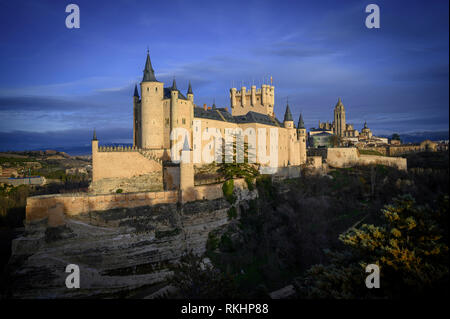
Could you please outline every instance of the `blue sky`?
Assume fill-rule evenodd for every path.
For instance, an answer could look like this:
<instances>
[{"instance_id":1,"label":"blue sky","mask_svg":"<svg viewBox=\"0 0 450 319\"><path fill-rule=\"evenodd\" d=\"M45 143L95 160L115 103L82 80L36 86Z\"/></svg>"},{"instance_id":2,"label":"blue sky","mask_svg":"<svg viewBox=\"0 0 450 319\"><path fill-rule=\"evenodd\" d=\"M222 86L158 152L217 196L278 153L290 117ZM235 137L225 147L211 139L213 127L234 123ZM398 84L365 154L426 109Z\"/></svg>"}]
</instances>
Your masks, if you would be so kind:
<instances>
[{"instance_id":1,"label":"blue sky","mask_svg":"<svg viewBox=\"0 0 450 319\"><path fill-rule=\"evenodd\" d=\"M287 96L295 119L302 112L307 128L316 127L318 121L332 120L332 112L338 97L342 98L347 113L347 121L360 130L365 120L376 134L383 134L449 130L449 30L448 1L280 1L106 1L72 1L80 7L81 29L69 29L65 27L67 1L0 1L0 149L88 144L93 128L97 128L100 141L122 143L131 141L133 86L141 80L148 45L157 79L169 86L175 75L179 90L186 91L188 80L192 82L196 105L212 104L214 98L219 106L229 106L229 88L233 82L235 86L257 84L271 75L274 80L276 99L275 112L278 118L283 118ZM379 4L381 14L381 29L365 28L365 6L371 3Z\"/></svg>"}]
</instances>

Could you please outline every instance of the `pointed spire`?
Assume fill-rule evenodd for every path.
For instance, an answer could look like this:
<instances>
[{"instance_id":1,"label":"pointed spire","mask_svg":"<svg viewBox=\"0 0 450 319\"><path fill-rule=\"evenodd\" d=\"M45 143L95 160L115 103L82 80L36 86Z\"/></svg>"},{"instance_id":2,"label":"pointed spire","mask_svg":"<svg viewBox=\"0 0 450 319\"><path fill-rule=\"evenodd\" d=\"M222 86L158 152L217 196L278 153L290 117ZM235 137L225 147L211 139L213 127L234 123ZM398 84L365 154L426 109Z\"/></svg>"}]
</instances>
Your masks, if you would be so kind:
<instances>
[{"instance_id":1,"label":"pointed spire","mask_svg":"<svg viewBox=\"0 0 450 319\"><path fill-rule=\"evenodd\" d=\"M303 129L305 128L303 119L302 114L300 114L297 127L299 129Z\"/></svg>"},{"instance_id":2,"label":"pointed spire","mask_svg":"<svg viewBox=\"0 0 450 319\"><path fill-rule=\"evenodd\" d=\"M173 83L171 89L171 91L178 91L176 84L176 80L174 76L173 81Z\"/></svg>"},{"instance_id":3,"label":"pointed spire","mask_svg":"<svg viewBox=\"0 0 450 319\"><path fill-rule=\"evenodd\" d=\"M134 95L134 97L138 97L139 99L138 87L137 89L137 84L135 84Z\"/></svg>"},{"instance_id":4,"label":"pointed spire","mask_svg":"<svg viewBox=\"0 0 450 319\"><path fill-rule=\"evenodd\" d=\"M285 114L284 118L284 122L289 121L293 121L292 115L290 110L288 102L287 102Z\"/></svg>"},{"instance_id":5,"label":"pointed spire","mask_svg":"<svg viewBox=\"0 0 450 319\"><path fill-rule=\"evenodd\" d=\"M189 145L188 139L186 134L185 136L185 141L184 139L183 149L181 150L185 151L189 151L190 150Z\"/></svg>"},{"instance_id":6,"label":"pointed spire","mask_svg":"<svg viewBox=\"0 0 450 319\"><path fill-rule=\"evenodd\" d=\"M191 83L189 80L189 84L187 94L193 94Z\"/></svg>"},{"instance_id":7,"label":"pointed spire","mask_svg":"<svg viewBox=\"0 0 450 319\"><path fill-rule=\"evenodd\" d=\"M213 101L212 109L216 109L215 101L215 97Z\"/></svg>"},{"instance_id":8,"label":"pointed spire","mask_svg":"<svg viewBox=\"0 0 450 319\"><path fill-rule=\"evenodd\" d=\"M367 122L365 120L364 124L364 128L367 129Z\"/></svg>"},{"instance_id":9,"label":"pointed spire","mask_svg":"<svg viewBox=\"0 0 450 319\"><path fill-rule=\"evenodd\" d=\"M149 54L149 52L147 49L147 55L145 67L143 73L144 71L144 74L142 82L155 82L157 81L155 77L154 70L153 70Z\"/></svg>"},{"instance_id":10,"label":"pointed spire","mask_svg":"<svg viewBox=\"0 0 450 319\"><path fill-rule=\"evenodd\" d=\"M96 131L94 127L93 135L93 139L91 140L96 141L97 141Z\"/></svg>"}]
</instances>

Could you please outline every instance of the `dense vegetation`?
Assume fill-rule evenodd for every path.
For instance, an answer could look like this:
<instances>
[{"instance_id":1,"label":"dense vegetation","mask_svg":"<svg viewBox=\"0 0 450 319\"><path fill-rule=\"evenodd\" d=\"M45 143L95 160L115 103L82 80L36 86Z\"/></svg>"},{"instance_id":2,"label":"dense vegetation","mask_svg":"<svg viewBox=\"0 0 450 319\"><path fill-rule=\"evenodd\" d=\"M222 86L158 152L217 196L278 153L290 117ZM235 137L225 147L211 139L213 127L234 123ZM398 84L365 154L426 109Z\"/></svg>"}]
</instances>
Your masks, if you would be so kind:
<instances>
[{"instance_id":1,"label":"dense vegetation","mask_svg":"<svg viewBox=\"0 0 450 319\"><path fill-rule=\"evenodd\" d=\"M297 297L306 298L330 297L339 298L401 298L411 292L421 296L430 295L429 291L440 292L448 282L448 232L448 196L449 186L448 155L435 153L432 160L428 161L418 153L411 157L413 169L406 172L383 166L361 167L334 170L327 176L310 176L274 183L266 176L258 177L256 184L261 197L240 208L240 219L234 220L227 226L211 233L207 245L207 255L217 269L202 278L202 285L207 287L208 277L212 280L215 291L224 291L227 295L246 298L267 297L267 293L293 283L297 290ZM191 294L189 287L198 285L196 270L201 271L198 260L192 263L198 267L189 267L189 262L174 272L177 279L183 283L182 296L190 298L205 298L224 297L207 289ZM378 263L383 274L382 281L383 289L370 293L364 284L366 263Z\"/></svg>"}]
</instances>

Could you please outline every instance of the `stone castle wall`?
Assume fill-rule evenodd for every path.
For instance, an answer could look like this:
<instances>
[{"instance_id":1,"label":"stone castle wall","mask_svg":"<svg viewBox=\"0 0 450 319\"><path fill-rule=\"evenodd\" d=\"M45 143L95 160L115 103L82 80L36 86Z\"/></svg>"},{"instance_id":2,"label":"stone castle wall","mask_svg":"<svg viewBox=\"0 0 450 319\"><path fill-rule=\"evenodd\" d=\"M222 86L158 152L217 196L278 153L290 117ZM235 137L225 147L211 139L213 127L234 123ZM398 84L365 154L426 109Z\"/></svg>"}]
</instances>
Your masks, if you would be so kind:
<instances>
[{"instance_id":1,"label":"stone castle wall","mask_svg":"<svg viewBox=\"0 0 450 319\"><path fill-rule=\"evenodd\" d=\"M101 211L119 208L131 208L145 206L151 206L157 204L163 204L177 203L180 199L180 192L175 190L173 191L149 192L132 193L110 194L96 195L83 193L47 195L28 197L26 208L26 221L30 222L47 219L56 226L64 224L64 216L69 217L96 211ZM202 200L214 200L223 197L222 183L217 184L197 186L182 193L183 202ZM244 179L235 179L234 183L235 187L242 190L247 188L246 183Z\"/></svg>"},{"instance_id":2,"label":"stone castle wall","mask_svg":"<svg viewBox=\"0 0 450 319\"><path fill-rule=\"evenodd\" d=\"M161 192L127 193L119 194L94 195L81 193L73 194L64 194L36 196L27 198L26 213L26 221L29 222L49 218L50 213L55 212L55 207L58 207L67 216L71 216L96 211L100 211L118 208L130 208L144 206L149 206L164 203L176 203L178 200L178 191L163 191Z\"/></svg>"},{"instance_id":3,"label":"stone castle wall","mask_svg":"<svg viewBox=\"0 0 450 319\"><path fill-rule=\"evenodd\" d=\"M131 178L131 177L149 174L160 171L162 175L162 165L156 161L147 158L137 151L97 151L93 150L93 182L103 179L110 178Z\"/></svg>"},{"instance_id":4,"label":"stone castle wall","mask_svg":"<svg viewBox=\"0 0 450 319\"><path fill-rule=\"evenodd\" d=\"M407 161L405 158L395 157L391 157L371 155L361 155L357 148L327 148L327 155L326 159L328 164L333 167L340 168L349 167L357 165L364 165L379 164L393 167L397 167L398 169L405 170L407 169Z\"/></svg>"}]
</instances>

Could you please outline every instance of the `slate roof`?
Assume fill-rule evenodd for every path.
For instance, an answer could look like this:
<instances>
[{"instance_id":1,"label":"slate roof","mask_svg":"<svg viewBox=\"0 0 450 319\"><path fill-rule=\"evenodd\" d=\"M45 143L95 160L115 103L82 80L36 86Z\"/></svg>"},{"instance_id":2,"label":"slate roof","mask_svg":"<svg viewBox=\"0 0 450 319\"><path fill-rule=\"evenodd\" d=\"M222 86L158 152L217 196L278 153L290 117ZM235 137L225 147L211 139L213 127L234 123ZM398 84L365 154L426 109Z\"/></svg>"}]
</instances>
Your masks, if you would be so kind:
<instances>
[{"instance_id":1,"label":"slate roof","mask_svg":"<svg viewBox=\"0 0 450 319\"><path fill-rule=\"evenodd\" d=\"M164 98L166 99L170 99L171 97L171 95L172 87L167 87L169 88L164 88ZM178 98L181 99L187 100L187 98L178 90L177 89L178 93Z\"/></svg>"},{"instance_id":2,"label":"slate roof","mask_svg":"<svg viewBox=\"0 0 450 319\"><path fill-rule=\"evenodd\" d=\"M289 121L293 121L292 115L288 104L286 105L286 109L284 117L284 122Z\"/></svg>"},{"instance_id":3,"label":"slate roof","mask_svg":"<svg viewBox=\"0 0 450 319\"><path fill-rule=\"evenodd\" d=\"M299 129L303 129L305 128L303 119L302 114L300 114L298 123L298 127Z\"/></svg>"},{"instance_id":4,"label":"slate roof","mask_svg":"<svg viewBox=\"0 0 450 319\"><path fill-rule=\"evenodd\" d=\"M310 136L313 138L315 137L328 136L332 136L333 134L326 132L323 132L321 133L316 134Z\"/></svg>"},{"instance_id":5,"label":"slate roof","mask_svg":"<svg viewBox=\"0 0 450 319\"><path fill-rule=\"evenodd\" d=\"M147 51L147 55L143 78L142 82L158 82L156 79L154 72L154 69L152 68L151 59L150 61L149 51Z\"/></svg>"},{"instance_id":6,"label":"slate roof","mask_svg":"<svg viewBox=\"0 0 450 319\"><path fill-rule=\"evenodd\" d=\"M224 108L218 108L205 110L201 107L194 107L194 118L201 118L234 123L256 123L274 126L283 127L282 123L277 119L264 114L259 113L251 111L245 115L233 116Z\"/></svg>"}]
</instances>

